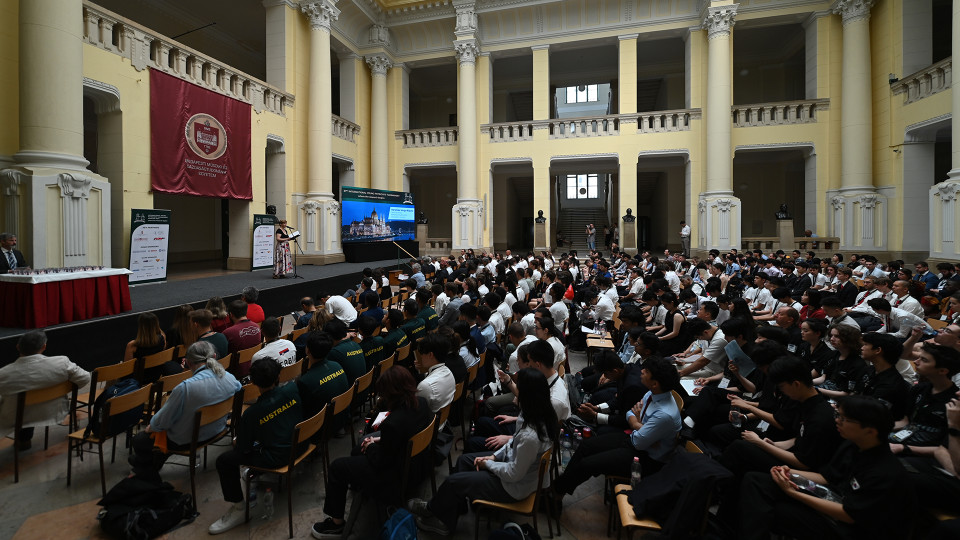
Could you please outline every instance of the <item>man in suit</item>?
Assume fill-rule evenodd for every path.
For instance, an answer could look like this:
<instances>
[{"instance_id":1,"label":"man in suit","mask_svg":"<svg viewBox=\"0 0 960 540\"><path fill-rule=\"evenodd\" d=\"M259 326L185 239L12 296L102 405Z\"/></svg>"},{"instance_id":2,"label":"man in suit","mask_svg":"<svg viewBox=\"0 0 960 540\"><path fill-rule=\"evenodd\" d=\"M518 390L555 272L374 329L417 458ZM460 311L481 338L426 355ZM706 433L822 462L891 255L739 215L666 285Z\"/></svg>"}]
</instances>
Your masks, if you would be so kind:
<instances>
[{"instance_id":1,"label":"man in suit","mask_svg":"<svg viewBox=\"0 0 960 540\"><path fill-rule=\"evenodd\" d=\"M20 268L28 266L21 251L15 249L17 244L17 235L5 232L0 234L0 264L0 274L5 274L16 268Z\"/></svg>"},{"instance_id":2,"label":"man in suit","mask_svg":"<svg viewBox=\"0 0 960 540\"><path fill-rule=\"evenodd\" d=\"M852 272L849 267L839 268L837 273L839 282L837 286L836 293L837 298L841 301L843 307L852 307L856 302L856 298L858 294L857 286L850 281L852 277Z\"/></svg>"}]
</instances>

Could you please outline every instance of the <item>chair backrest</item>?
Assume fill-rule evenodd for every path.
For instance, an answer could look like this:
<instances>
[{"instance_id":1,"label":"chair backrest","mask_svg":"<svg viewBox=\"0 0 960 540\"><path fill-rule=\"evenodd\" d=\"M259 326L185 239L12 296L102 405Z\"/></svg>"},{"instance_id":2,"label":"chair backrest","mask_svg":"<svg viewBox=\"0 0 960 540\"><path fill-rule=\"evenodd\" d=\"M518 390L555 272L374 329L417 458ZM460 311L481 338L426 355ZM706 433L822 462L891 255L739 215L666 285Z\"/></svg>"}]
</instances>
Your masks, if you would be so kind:
<instances>
[{"instance_id":1,"label":"chair backrest","mask_svg":"<svg viewBox=\"0 0 960 540\"><path fill-rule=\"evenodd\" d=\"M453 402L457 402L462 396L464 391L465 385L465 381L461 381L455 385L455 393L453 398Z\"/></svg>"},{"instance_id":2,"label":"chair backrest","mask_svg":"<svg viewBox=\"0 0 960 540\"><path fill-rule=\"evenodd\" d=\"M169 393L179 384L192 376L193 372L189 370L184 370L183 372L171 375L161 376L153 385L152 402L149 410L154 413L160 410L163 403L163 396Z\"/></svg>"},{"instance_id":3,"label":"chair backrest","mask_svg":"<svg viewBox=\"0 0 960 540\"><path fill-rule=\"evenodd\" d=\"M703 450L692 440L687 440L684 447L687 452L692 453L698 453L702 454Z\"/></svg>"},{"instance_id":4,"label":"chair backrest","mask_svg":"<svg viewBox=\"0 0 960 540\"><path fill-rule=\"evenodd\" d=\"M408 344L401 347L397 349L395 357L395 362L401 362L409 356L412 344L408 342Z\"/></svg>"},{"instance_id":5,"label":"chair backrest","mask_svg":"<svg viewBox=\"0 0 960 540\"><path fill-rule=\"evenodd\" d=\"M945 327L949 325L950 322L934 318L927 318L926 321L934 330L938 330Z\"/></svg>"},{"instance_id":6,"label":"chair backrest","mask_svg":"<svg viewBox=\"0 0 960 540\"><path fill-rule=\"evenodd\" d=\"M294 442L294 452L296 455L296 447L302 443L314 437L322 428L325 422L327 414L327 409L329 405L325 405L317 414L310 418L304 420L296 425L293 442Z\"/></svg>"},{"instance_id":7,"label":"chair backrest","mask_svg":"<svg viewBox=\"0 0 960 540\"><path fill-rule=\"evenodd\" d=\"M403 464L401 480L401 497L406 497L409 479L410 469L414 459L427 449L431 447L434 435L437 419L435 415L430 424L418 433L412 436L408 442L406 455L403 458Z\"/></svg>"},{"instance_id":8,"label":"chair backrest","mask_svg":"<svg viewBox=\"0 0 960 540\"><path fill-rule=\"evenodd\" d=\"M242 350L238 351L234 353L236 358L234 365L238 367L241 365L250 363L255 353L259 351L262 347L262 344L261 344Z\"/></svg>"},{"instance_id":9,"label":"chair backrest","mask_svg":"<svg viewBox=\"0 0 960 540\"><path fill-rule=\"evenodd\" d=\"M332 399L330 403L333 405L332 414L337 415L346 410L347 410L352 402L356 386L355 384L348 389L348 390Z\"/></svg>"},{"instance_id":10,"label":"chair backrest","mask_svg":"<svg viewBox=\"0 0 960 540\"><path fill-rule=\"evenodd\" d=\"M396 357L396 354L383 360L378 364L379 368L379 373L383 373L394 365Z\"/></svg>"},{"instance_id":11,"label":"chair backrest","mask_svg":"<svg viewBox=\"0 0 960 540\"><path fill-rule=\"evenodd\" d=\"M449 417L451 410L452 406L454 402L452 402L441 408L436 414L436 420L435 425L437 430L446 423Z\"/></svg>"},{"instance_id":12,"label":"chair backrest","mask_svg":"<svg viewBox=\"0 0 960 540\"><path fill-rule=\"evenodd\" d=\"M132 376L136 370L137 358L109 366L102 366L94 369L91 374L90 388L87 402L88 414L89 415L97 394L97 389L102 384L104 389L112 382L123 378Z\"/></svg>"},{"instance_id":13,"label":"chair backrest","mask_svg":"<svg viewBox=\"0 0 960 540\"><path fill-rule=\"evenodd\" d=\"M356 394L360 394L368 390L371 385L376 369L376 365L363 375L357 378L355 382L356 390Z\"/></svg>"},{"instance_id":14,"label":"chair backrest","mask_svg":"<svg viewBox=\"0 0 960 540\"><path fill-rule=\"evenodd\" d=\"M153 368L163 365L163 364L172 360L176 351L176 347L172 347L153 354L145 356L141 358L140 371Z\"/></svg>"},{"instance_id":15,"label":"chair backrest","mask_svg":"<svg viewBox=\"0 0 960 540\"><path fill-rule=\"evenodd\" d=\"M279 383L285 383L295 379L302 373L303 369L304 359L301 359L293 364L283 367L280 372L279 377Z\"/></svg>"},{"instance_id":16,"label":"chair backrest","mask_svg":"<svg viewBox=\"0 0 960 540\"><path fill-rule=\"evenodd\" d=\"M477 377L479 369L479 363L476 363L467 369L468 374L467 385L471 385Z\"/></svg>"},{"instance_id":17,"label":"chair backrest","mask_svg":"<svg viewBox=\"0 0 960 540\"><path fill-rule=\"evenodd\" d=\"M213 404L199 408L195 413L194 422L194 442L196 442L200 428L213 423L223 418L232 412L234 404L234 397L232 396L218 403Z\"/></svg>"},{"instance_id":18,"label":"chair backrest","mask_svg":"<svg viewBox=\"0 0 960 540\"><path fill-rule=\"evenodd\" d=\"M671 393L675 401L678 408L678 410L682 412L684 408L684 403L682 398L676 390L671 390Z\"/></svg>"},{"instance_id":19,"label":"chair backrest","mask_svg":"<svg viewBox=\"0 0 960 540\"><path fill-rule=\"evenodd\" d=\"M391 304L392 298L393 297L381 300L381 306L383 310L389 309L389 308Z\"/></svg>"},{"instance_id":20,"label":"chair backrest","mask_svg":"<svg viewBox=\"0 0 960 540\"><path fill-rule=\"evenodd\" d=\"M550 468L551 464L552 449L547 449L540 457L538 468L538 480L537 489L534 493L535 497L540 492L543 486L543 482L547 472Z\"/></svg>"},{"instance_id":21,"label":"chair backrest","mask_svg":"<svg viewBox=\"0 0 960 540\"><path fill-rule=\"evenodd\" d=\"M234 354L227 354L226 356L216 359L226 370L230 369L232 365L232 361L234 357Z\"/></svg>"},{"instance_id":22,"label":"chair backrest","mask_svg":"<svg viewBox=\"0 0 960 540\"><path fill-rule=\"evenodd\" d=\"M290 340L293 341L295 340L310 330L306 327L303 328L294 330L293 330L290 335Z\"/></svg>"},{"instance_id":23,"label":"chair backrest","mask_svg":"<svg viewBox=\"0 0 960 540\"><path fill-rule=\"evenodd\" d=\"M110 418L126 412L141 406L146 407L150 397L150 392L153 387L152 385L145 385L135 391L108 399L105 403L103 410L103 419L100 423L100 437L106 436L111 428L111 423Z\"/></svg>"}]
</instances>

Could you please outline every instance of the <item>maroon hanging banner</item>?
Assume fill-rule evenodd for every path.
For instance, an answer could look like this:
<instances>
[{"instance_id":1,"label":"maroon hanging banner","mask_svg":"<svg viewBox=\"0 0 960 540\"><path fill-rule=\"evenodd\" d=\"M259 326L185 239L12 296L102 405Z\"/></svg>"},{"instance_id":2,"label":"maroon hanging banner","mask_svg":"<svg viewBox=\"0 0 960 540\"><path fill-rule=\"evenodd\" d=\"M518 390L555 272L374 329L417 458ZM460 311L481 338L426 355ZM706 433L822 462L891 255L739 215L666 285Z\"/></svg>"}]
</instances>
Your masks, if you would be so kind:
<instances>
[{"instance_id":1,"label":"maroon hanging banner","mask_svg":"<svg viewBox=\"0 0 960 540\"><path fill-rule=\"evenodd\" d=\"M251 105L224 96L156 70L150 69L151 170L152 189L161 192L246 200L252 199L251 131Z\"/></svg>"}]
</instances>

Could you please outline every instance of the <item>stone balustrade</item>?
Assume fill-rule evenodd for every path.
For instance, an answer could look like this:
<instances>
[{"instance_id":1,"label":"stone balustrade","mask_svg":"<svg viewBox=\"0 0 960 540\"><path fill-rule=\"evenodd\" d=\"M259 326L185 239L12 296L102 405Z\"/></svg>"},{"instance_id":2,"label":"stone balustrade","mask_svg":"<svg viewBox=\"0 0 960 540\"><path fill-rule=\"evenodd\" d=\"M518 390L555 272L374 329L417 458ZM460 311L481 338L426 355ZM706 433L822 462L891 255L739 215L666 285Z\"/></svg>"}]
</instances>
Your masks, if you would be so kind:
<instances>
[{"instance_id":1,"label":"stone balustrade","mask_svg":"<svg viewBox=\"0 0 960 540\"><path fill-rule=\"evenodd\" d=\"M283 116L286 108L294 106L294 96L171 39L91 3L83 2L83 26L84 42L129 59L133 67L139 71L154 68L207 89L250 104L257 113L267 111Z\"/></svg>"},{"instance_id":2,"label":"stone balustrade","mask_svg":"<svg viewBox=\"0 0 960 540\"><path fill-rule=\"evenodd\" d=\"M637 113L626 115L620 115L621 121L625 123L629 121L637 123L637 132L642 134L672 132L689 131L692 120L701 118L701 109L685 109L681 110L672 110Z\"/></svg>"},{"instance_id":3,"label":"stone balustrade","mask_svg":"<svg viewBox=\"0 0 960 540\"><path fill-rule=\"evenodd\" d=\"M904 104L909 104L948 89L952 88L952 56L915 73L906 76L890 85L893 94L904 94Z\"/></svg>"},{"instance_id":4,"label":"stone balustrade","mask_svg":"<svg viewBox=\"0 0 960 540\"><path fill-rule=\"evenodd\" d=\"M356 143L356 138L359 134L361 129L360 126L337 115L332 115L332 134L336 137L352 143Z\"/></svg>"},{"instance_id":5,"label":"stone balustrade","mask_svg":"<svg viewBox=\"0 0 960 540\"><path fill-rule=\"evenodd\" d=\"M494 143L501 142L512 142L533 140L533 122L525 121L526 122L511 122L481 125L481 133L487 133L490 141Z\"/></svg>"},{"instance_id":6,"label":"stone balustrade","mask_svg":"<svg viewBox=\"0 0 960 540\"><path fill-rule=\"evenodd\" d=\"M552 119L545 122L549 130L549 139L565 139L604 136L615 136L619 134L620 120L619 116L601 116L599 117L588 117L564 119Z\"/></svg>"},{"instance_id":7,"label":"stone balustrade","mask_svg":"<svg viewBox=\"0 0 960 540\"><path fill-rule=\"evenodd\" d=\"M733 127L779 126L784 125L813 123L817 122L817 112L829 109L829 99L808 100L733 106L732 111Z\"/></svg>"},{"instance_id":8,"label":"stone balustrade","mask_svg":"<svg viewBox=\"0 0 960 540\"><path fill-rule=\"evenodd\" d=\"M458 127L443 127L441 128L430 128L411 130L399 130L395 132L396 140L403 140L403 148L418 148L427 147L456 146L458 139Z\"/></svg>"}]
</instances>

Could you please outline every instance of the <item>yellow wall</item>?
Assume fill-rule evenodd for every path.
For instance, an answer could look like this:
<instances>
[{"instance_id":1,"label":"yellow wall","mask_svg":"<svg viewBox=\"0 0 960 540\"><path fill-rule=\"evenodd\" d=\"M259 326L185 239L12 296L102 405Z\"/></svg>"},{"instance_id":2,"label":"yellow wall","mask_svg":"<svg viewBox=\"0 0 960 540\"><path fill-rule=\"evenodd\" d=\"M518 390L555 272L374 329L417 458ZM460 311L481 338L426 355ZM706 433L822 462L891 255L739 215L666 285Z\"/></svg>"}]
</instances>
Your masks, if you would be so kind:
<instances>
[{"instance_id":1,"label":"yellow wall","mask_svg":"<svg viewBox=\"0 0 960 540\"><path fill-rule=\"evenodd\" d=\"M4 128L0 130L0 156L11 156L19 150L19 90L18 76L19 62L18 2L14 0L3 0L0 4L0 71L3 75L3 79L0 83L0 115L4 120Z\"/></svg>"}]
</instances>

